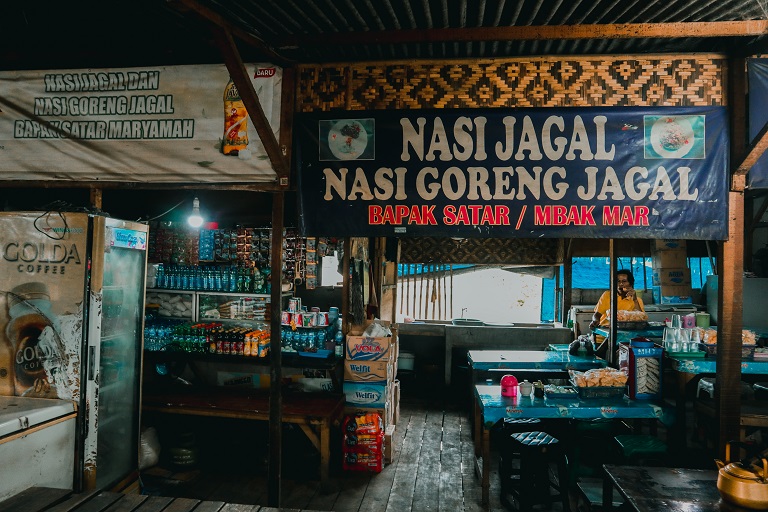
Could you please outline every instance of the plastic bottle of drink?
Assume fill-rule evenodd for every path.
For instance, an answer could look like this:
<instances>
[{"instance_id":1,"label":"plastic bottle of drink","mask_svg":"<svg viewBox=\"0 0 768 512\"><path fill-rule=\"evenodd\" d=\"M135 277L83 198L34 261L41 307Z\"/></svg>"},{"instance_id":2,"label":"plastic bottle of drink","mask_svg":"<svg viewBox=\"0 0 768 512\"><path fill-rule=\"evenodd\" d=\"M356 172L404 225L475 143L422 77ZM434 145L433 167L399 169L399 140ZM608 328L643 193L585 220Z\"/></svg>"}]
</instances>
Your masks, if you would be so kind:
<instances>
[{"instance_id":1,"label":"plastic bottle of drink","mask_svg":"<svg viewBox=\"0 0 768 512\"><path fill-rule=\"evenodd\" d=\"M229 291L230 287L230 274L229 272L226 268L221 271L222 276L221 283L222 288L220 289L223 291Z\"/></svg>"},{"instance_id":2,"label":"plastic bottle of drink","mask_svg":"<svg viewBox=\"0 0 768 512\"><path fill-rule=\"evenodd\" d=\"M230 79L225 88L224 95L224 133L222 147L223 154L236 156L247 147L248 143L247 124L248 115L245 106L235 85L231 79Z\"/></svg>"},{"instance_id":3,"label":"plastic bottle of drink","mask_svg":"<svg viewBox=\"0 0 768 512\"><path fill-rule=\"evenodd\" d=\"M164 268L162 263L159 263L156 269L155 280L155 288L165 288L165 275Z\"/></svg>"},{"instance_id":4,"label":"plastic bottle of drink","mask_svg":"<svg viewBox=\"0 0 768 512\"><path fill-rule=\"evenodd\" d=\"M221 268L218 268L214 270L214 283L213 287L215 291L223 291L222 274Z\"/></svg>"}]
</instances>

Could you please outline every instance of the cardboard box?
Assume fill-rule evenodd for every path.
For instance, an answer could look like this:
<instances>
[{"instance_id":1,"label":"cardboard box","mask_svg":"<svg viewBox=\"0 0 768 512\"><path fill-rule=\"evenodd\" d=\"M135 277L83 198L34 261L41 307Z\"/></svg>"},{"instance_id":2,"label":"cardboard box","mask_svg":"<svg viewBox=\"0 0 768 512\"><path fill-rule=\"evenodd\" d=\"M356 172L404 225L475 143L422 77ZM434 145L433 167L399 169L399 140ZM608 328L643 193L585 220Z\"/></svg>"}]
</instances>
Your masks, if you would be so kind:
<instances>
[{"instance_id":1,"label":"cardboard box","mask_svg":"<svg viewBox=\"0 0 768 512\"><path fill-rule=\"evenodd\" d=\"M369 408L384 408L388 402L389 394L389 386L386 381L368 382L344 381L343 387L347 405Z\"/></svg>"},{"instance_id":2,"label":"cardboard box","mask_svg":"<svg viewBox=\"0 0 768 512\"><path fill-rule=\"evenodd\" d=\"M394 444L395 424L390 424L385 429L384 443L383 448L384 462L388 464L393 462L394 453L394 449L393 442Z\"/></svg>"},{"instance_id":3,"label":"cardboard box","mask_svg":"<svg viewBox=\"0 0 768 512\"><path fill-rule=\"evenodd\" d=\"M680 250L671 250L654 252L652 256L652 263L653 269L678 268L688 267L687 253L685 249Z\"/></svg>"},{"instance_id":4,"label":"cardboard box","mask_svg":"<svg viewBox=\"0 0 768 512\"><path fill-rule=\"evenodd\" d=\"M685 267L679 267L675 268L671 268L653 269L652 282L653 286L665 287L668 286L687 286L689 289L691 285L691 273L689 268Z\"/></svg>"},{"instance_id":5,"label":"cardboard box","mask_svg":"<svg viewBox=\"0 0 768 512\"><path fill-rule=\"evenodd\" d=\"M369 382L384 381L391 382L394 378L394 373L392 361L371 361L345 360L344 365L344 381Z\"/></svg>"},{"instance_id":6,"label":"cardboard box","mask_svg":"<svg viewBox=\"0 0 768 512\"><path fill-rule=\"evenodd\" d=\"M368 361L388 361L394 357L396 338L391 337L383 337L375 338L360 336L347 336L345 347L345 356L347 360Z\"/></svg>"},{"instance_id":7,"label":"cardboard box","mask_svg":"<svg viewBox=\"0 0 768 512\"><path fill-rule=\"evenodd\" d=\"M655 304L692 304L693 302L692 290L690 286L653 286L653 299Z\"/></svg>"},{"instance_id":8,"label":"cardboard box","mask_svg":"<svg viewBox=\"0 0 768 512\"><path fill-rule=\"evenodd\" d=\"M687 246L686 240L682 239L659 239L651 241L651 249L652 253L656 251L677 250L681 249L686 250Z\"/></svg>"}]
</instances>

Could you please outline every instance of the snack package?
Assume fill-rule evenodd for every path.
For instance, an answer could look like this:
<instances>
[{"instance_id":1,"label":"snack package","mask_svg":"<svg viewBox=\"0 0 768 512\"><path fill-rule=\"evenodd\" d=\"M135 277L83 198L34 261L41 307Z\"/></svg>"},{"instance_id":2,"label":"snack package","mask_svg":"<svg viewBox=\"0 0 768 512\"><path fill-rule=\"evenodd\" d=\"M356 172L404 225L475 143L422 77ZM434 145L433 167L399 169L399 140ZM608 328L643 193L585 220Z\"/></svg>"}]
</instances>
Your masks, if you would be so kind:
<instances>
[{"instance_id":1,"label":"snack package","mask_svg":"<svg viewBox=\"0 0 768 512\"><path fill-rule=\"evenodd\" d=\"M628 377L624 372L611 368L602 368L598 369L594 369L583 372L571 371L570 374L574 384L578 387L621 387L626 385Z\"/></svg>"}]
</instances>

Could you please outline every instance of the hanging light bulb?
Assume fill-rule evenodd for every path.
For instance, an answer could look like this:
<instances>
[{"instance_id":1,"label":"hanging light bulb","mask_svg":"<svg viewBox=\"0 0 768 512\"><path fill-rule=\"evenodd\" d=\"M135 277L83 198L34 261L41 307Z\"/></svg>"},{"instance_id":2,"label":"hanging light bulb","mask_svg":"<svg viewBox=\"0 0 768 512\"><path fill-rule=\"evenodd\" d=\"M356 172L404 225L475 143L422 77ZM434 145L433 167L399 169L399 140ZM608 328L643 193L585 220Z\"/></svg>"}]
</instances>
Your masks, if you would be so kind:
<instances>
[{"instance_id":1,"label":"hanging light bulb","mask_svg":"<svg viewBox=\"0 0 768 512\"><path fill-rule=\"evenodd\" d=\"M191 227L196 228L201 227L203 223L203 219L200 213L200 202L197 196L193 201L192 213L188 218L188 223Z\"/></svg>"}]
</instances>

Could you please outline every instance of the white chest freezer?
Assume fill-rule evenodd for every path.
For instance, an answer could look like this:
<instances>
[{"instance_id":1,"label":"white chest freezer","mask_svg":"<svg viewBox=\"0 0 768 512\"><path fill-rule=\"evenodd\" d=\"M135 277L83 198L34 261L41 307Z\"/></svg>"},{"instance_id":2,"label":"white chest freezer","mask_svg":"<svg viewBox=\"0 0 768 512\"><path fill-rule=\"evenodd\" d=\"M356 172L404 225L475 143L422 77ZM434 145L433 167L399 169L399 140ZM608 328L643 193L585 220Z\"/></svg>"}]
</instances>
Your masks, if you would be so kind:
<instances>
[{"instance_id":1,"label":"white chest freezer","mask_svg":"<svg viewBox=\"0 0 768 512\"><path fill-rule=\"evenodd\" d=\"M76 409L74 403L68 400L33 398L9 396L0 396L0 502L32 486L72 489L73 485L75 458Z\"/></svg>"}]
</instances>

